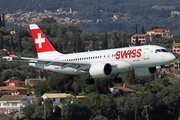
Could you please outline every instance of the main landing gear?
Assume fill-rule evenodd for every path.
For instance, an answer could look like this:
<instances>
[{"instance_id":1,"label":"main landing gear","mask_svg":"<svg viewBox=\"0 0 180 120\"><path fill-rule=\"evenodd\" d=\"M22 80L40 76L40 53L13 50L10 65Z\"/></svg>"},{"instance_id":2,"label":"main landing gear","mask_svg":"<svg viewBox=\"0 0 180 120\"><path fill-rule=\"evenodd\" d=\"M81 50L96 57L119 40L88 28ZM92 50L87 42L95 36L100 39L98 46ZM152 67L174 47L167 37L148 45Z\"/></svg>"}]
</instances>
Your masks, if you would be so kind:
<instances>
[{"instance_id":1,"label":"main landing gear","mask_svg":"<svg viewBox=\"0 0 180 120\"><path fill-rule=\"evenodd\" d=\"M86 80L86 84L89 85L91 85L95 83L94 79L89 75L89 76ZM116 76L113 80L114 83L122 83L122 79L123 78L119 77Z\"/></svg>"},{"instance_id":2,"label":"main landing gear","mask_svg":"<svg viewBox=\"0 0 180 120\"><path fill-rule=\"evenodd\" d=\"M123 78L119 77L116 76L113 80L114 83L122 83L122 79Z\"/></svg>"},{"instance_id":3,"label":"main landing gear","mask_svg":"<svg viewBox=\"0 0 180 120\"><path fill-rule=\"evenodd\" d=\"M86 83L87 85L94 84L95 81L94 80L91 76L87 79L86 78Z\"/></svg>"}]
</instances>

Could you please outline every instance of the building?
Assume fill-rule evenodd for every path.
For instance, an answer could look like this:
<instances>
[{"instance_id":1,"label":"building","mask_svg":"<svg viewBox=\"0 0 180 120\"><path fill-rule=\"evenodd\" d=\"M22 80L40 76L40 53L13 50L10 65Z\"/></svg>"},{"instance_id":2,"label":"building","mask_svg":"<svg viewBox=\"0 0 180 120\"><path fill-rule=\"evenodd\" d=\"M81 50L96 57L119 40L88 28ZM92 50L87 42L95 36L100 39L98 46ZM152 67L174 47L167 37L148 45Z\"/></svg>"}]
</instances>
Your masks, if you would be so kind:
<instances>
[{"instance_id":1,"label":"building","mask_svg":"<svg viewBox=\"0 0 180 120\"><path fill-rule=\"evenodd\" d=\"M97 23L102 22L102 19L97 19Z\"/></svg>"},{"instance_id":2,"label":"building","mask_svg":"<svg viewBox=\"0 0 180 120\"><path fill-rule=\"evenodd\" d=\"M154 35L158 34L162 36L163 37L171 37L171 31L164 29L153 29L155 30L151 30L147 31L147 34L150 35Z\"/></svg>"},{"instance_id":3,"label":"building","mask_svg":"<svg viewBox=\"0 0 180 120\"><path fill-rule=\"evenodd\" d=\"M113 20L119 20L119 15L113 15Z\"/></svg>"},{"instance_id":4,"label":"building","mask_svg":"<svg viewBox=\"0 0 180 120\"><path fill-rule=\"evenodd\" d=\"M13 60L13 58L9 56L5 56L3 57L2 58L2 59L11 60Z\"/></svg>"},{"instance_id":5,"label":"building","mask_svg":"<svg viewBox=\"0 0 180 120\"><path fill-rule=\"evenodd\" d=\"M0 114L0 120L10 120L11 119L8 115L4 114Z\"/></svg>"},{"instance_id":6,"label":"building","mask_svg":"<svg viewBox=\"0 0 180 120\"><path fill-rule=\"evenodd\" d=\"M1 86L0 89L1 93L0 96L7 95L16 95L14 96L21 95L27 95L27 88L21 87L13 87Z\"/></svg>"},{"instance_id":7,"label":"building","mask_svg":"<svg viewBox=\"0 0 180 120\"><path fill-rule=\"evenodd\" d=\"M64 93L46 93L41 97L44 99L45 99L49 98L53 100L53 105L60 105L63 100L64 99L68 97L75 97L73 95ZM86 96L76 96L77 99L81 100Z\"/></svg>"},{"instance_id":8,"label":"building","mask_svg":"<svg viewBox=\"0 0 180 120\"><path fill-rule=\"evenodd\" d=\"M25 81L22 81L15 78L11 78L13 79L9 79L3 82L5 83L7 87L20 87L24 85L25 85Z\"/></svg>"},{"instance_id":9,"label":"building","mask_svg":"<svg viewBox=\"0 0 180 120\"><path fill-rule=\"evenodd\" d=\"M154 37L147 34L133 34L135 35L131 36L131 40L132 46L135 46L136 41L136 37L138 37L138 41L140 41L140 44L143 45L150 45L154 43Z\"/></svg>"},{"instance_id":10,"label":"building","mask_svg":"<svg viewBox=\"0 0 180 120\"><path fill-rule=\"evenodd\" d=\"M30 99L28 96L24 95L13 96L11 95L3 95L0 99L0 113L5 113L5 114L16 111L20 111L20 109L24 107L28 104L31 104Z\"/></svg>"},{"instance_id":11,"label":"building","mask_svg":"<svg viewBox=\"0 0 180 120\"><path fill-rule=\"evenodd\" d=\"M32 100L29 101L33 104L37 103L37 97L36 99L35 95L29 95L31 96L27 96Z\"/></svg>"},{"instance_id":12,"label":"building","mask_svg":"<svg viewBox=\"0 0 180 120\"><path fill-rule=\"evenodd\" d=\"M175 43L175 40L172 46L172 52L178 54L180 54L180 43Z\"/></svg>"}]
</instances>

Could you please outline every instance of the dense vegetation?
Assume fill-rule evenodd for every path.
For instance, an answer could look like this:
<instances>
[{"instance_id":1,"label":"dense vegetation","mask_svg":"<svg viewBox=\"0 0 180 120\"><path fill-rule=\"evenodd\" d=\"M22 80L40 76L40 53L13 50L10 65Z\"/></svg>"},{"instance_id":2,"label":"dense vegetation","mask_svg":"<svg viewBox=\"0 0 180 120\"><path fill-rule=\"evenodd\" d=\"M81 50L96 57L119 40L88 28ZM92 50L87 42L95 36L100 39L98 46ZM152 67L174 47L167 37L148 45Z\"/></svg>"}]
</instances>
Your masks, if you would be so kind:
<instances>
[{"instance_id":1,"label":"dense vegetation","mask_svg":"<svg viewBox=\"0 0 180 120\"><path fill-rule=\"evenodd\" d=\"M48 10L55 11L60 8L67 11L71 8L79 13L75 15L68 15L67 17L73 18L90 19L95 21L92 23L82 23L85 32L96 32L101 33L107 31L109 32L115 30L128 33L134 33L134 24L138 23L138 26L144 25L146 31L151 29L151 26L157 25L161 28L169 29L173 34L177 33L180 25L179 20L180 16L177 14L171 16L171 12L174 11L180 12L180 1L176 0L135 0L137 1L129 0L93 0L89 1L79 0L70 0L72 1L66 0L28 0L24 1L20 0L8 0L4 1L1 1L0 8L0 13L3 14L12 13L16 10L21 9L25 12L34 10L43 12L44 9ZM119 20L114 21L111 19L115 14L119 16ZM102 22L96 23L97 19L102 19ZM66 17L66 15L62 15L62 17Z\"/></svg>"},{"instance_id":2,"label":"dense vegetation","mask_svg":"<svg viewBox=\"0 0 180 120\"><path fill-rule=\"evenodd\" d=\"M123 83L126 83L126 86L136 91L135 93L129 94L124 93L113 97L111 95L108 87L116 86L120 86L123 84L113 84L112 82L113 76L106 78L96 79L94 85L85 85L85 79L89 76L85 75L76 76L50 72L48 75L46 70L40 72L40 77L46 77L48 80L41 82L36 82L34 86L35 91L35 95L39 97L47 92L64 93L70 93L74 95L84 95L86 96L81 103L75 98L67 98L64 102L62 108L55 106L55 111L53 114L52 100L47 99L45 103L46 105L46 109L47 119L76 120L82 120L86 119L93 120L98 120L102 119L104 120L113 119L126 120L133 119L136 115L136 119L143 120L147 117L144 116L148 113L148 118L156 120L163 119L176 119L179 117L180 105L179 97L180 89L179 87L180 81L171 74L165 74L165 78L161 79L158 79L159 71L155 76L140 77L134 76L134 71L119 74L123 79ZM96 33L94 32L90 33L82 32L83 30L81 25L58 25L53 18L47 18L38 23L37 23L48 38L57 51L64 53L81 52L89 50L95 50L120 47L128 47L130 43L131 34L116 31L101 33ZM37 57L33 41L31 35L30 30L15 29L16 33L15 37L9 34L11 30L7 30L2 26L0 29L0 45L1 49L0 53L2 57L7 54L1 48L5 48L11 51L15 54L19 56ZM15 76L22 80L24 80L27 76L31 78L39 77L34 68L26 66L28 65L12 62L8 62L5 60L0 60L0 85L3 85L3 82L9 78ZM40 120L44 118L42 99L39 98L37 104L28 105L28 106L22 109L26 118L37 120L38 119ZM163 46L170 49L173 41L171 37L170 39L165 39L155 35L156 44ZM174 38L176 42L180 41L179 34L176 34ZM174 80L169 81L168 77L170 77ZM73 104L69 101L73 100ZM147 107L147 113L145 112Z\"/></svg>"}]
</instances>

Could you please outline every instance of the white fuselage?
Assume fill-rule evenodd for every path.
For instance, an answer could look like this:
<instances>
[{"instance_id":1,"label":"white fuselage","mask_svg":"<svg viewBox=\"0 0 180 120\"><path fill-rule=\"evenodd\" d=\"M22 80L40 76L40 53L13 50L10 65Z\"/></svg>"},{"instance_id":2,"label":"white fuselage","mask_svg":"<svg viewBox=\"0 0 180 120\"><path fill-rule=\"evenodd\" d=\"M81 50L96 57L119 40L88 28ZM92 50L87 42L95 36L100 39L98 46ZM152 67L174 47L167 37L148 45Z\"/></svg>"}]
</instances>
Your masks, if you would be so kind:
<instances>
[{"instance_id":1,"label":"white fuselage","mask_svg":"<svg viewBox=\"0 0 180 120\"><path fill-rule=\"evenodd\" d=\"M123 72L138 68L153 67L160 65L164 65L173 62L176 58L171 52L167 51L167 49L163 47L154 45L145 45L143 46L128 47L104 50L93 51L76 53L68 54L64 54L57 56L52 55L54 54L48 54L50 55L43 59L53 59L66 62L85 63L90 63L88 64L83 65L77 67L75 63L73 67L67 64L62 67L62 65L49 65L42 63L43 64L35 63L29 63L30 66L34 66L35 67L52 71L57 72L69 74L75 74L88 73L87 71L90 67L90 66L94 64L107 63L111 64L112 67L113 65L113 73L116 73ZM157 51L160 50L159 52Z\"/></svg>"}]
</instances>

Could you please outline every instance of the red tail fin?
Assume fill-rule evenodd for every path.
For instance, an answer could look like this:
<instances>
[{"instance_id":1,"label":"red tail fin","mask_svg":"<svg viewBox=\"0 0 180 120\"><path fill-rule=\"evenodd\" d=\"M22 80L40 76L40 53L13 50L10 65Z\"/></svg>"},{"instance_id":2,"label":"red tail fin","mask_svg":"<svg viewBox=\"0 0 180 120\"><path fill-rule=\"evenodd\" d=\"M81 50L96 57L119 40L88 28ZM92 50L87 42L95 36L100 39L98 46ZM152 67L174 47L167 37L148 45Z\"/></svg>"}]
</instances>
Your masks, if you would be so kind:
<instances>
[{"instance_id":1,"label":"red tail fin","mask_svg":"<svg viewBox=\"0 0 180 120\"><path fill-rule=\"evenodd\" d=\"M45 52L56 51L54 48L43 33L40 29L36 24L30 24L30 26L29 24L30 28L33 38L34 42L37 52L38 53Z\"/></svg>"}]
</instances>

